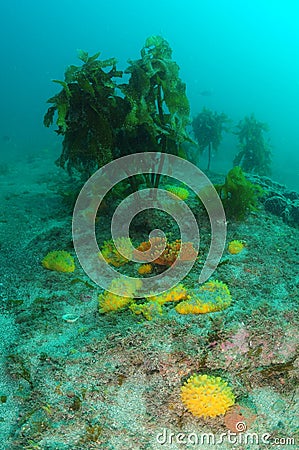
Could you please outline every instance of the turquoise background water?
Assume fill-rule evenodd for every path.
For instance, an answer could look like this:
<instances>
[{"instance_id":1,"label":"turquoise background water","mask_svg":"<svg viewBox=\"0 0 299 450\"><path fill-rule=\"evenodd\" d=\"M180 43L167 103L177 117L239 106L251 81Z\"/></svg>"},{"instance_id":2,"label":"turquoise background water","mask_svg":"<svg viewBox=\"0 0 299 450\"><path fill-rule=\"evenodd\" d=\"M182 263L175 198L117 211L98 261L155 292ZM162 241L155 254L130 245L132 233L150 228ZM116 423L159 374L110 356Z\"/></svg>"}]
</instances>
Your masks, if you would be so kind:
<instances>
[{"instance_id":1,"label":"turquoise background water","mask_svg":"<svg viewBox=\"0 0 299 450\"><path fill-rule=\"evenodd\" d=\"M125 69L129 58L136 60L147 36L158 33L168 40L173 50L173 57L181 68L181 78L185 81L193 115L197 114L205 106L219 112L225 112L236 123L245 116L254 112L258 120L269 123L270 129L269 135L273 148L273 178L286 183L293 188L299 188L299 30L298 24L299 4L296 0L276 1L255 0L249 1L236 0L194 1L118 1L108 2L92 0L54 0L47 2L12 0L0 5L1 61L0 81L1 97L0 128L0 151L3 159L48 149L59 155L61 141L54 133L43 127L42 120L47 107L46 100L58 90L52 79L62 79L67 65L79 63L75 50L82 48L91 54L101 50L103 58L117 57L120 69ZM226 171L231 166L237 143L235 137L226 136L214 164L214 169ZM208 90L208 97L201 94Z\"/></svg>"}]
</instances>

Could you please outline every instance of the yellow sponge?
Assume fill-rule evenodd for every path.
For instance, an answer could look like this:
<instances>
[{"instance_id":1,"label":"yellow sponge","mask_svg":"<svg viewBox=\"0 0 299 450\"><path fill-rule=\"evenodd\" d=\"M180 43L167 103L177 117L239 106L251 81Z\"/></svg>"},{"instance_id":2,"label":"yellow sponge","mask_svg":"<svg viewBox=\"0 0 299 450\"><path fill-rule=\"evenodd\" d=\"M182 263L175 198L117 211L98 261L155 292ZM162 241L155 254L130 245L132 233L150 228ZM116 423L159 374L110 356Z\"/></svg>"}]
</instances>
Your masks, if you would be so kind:
<instances>
[{"instance_id":1,"label":"yellow sponge","mask_svg":"<svg viewBox=\"0 0 299 450\"><path fill-rule=\"evenodd\" d=\"M204 284L196 291L189 291L188 300L180 302L175 308L178 313L183 314L202 314L219 311L224 309L228 307L231 303L231 295L229 290L226 284L216 280L214 281L210 281Z\"/></svg>"},{"instance_id":2,"label":"yellow sponge","mask_svg":"<svg viewBox=\"0 0 299 450\"><path fill-rule=\"evenodd\" d=\"M234 240L230 242L229 242L228 246L228 250L230 254L237 254L241 252L244 248L245 247L244 243L238 240Z\"/></svg>"},{"instance_id":3,"label":"yellow sponge","mask_svg":"<svg viewBox=\"0 0 299 450\"><path fill-rule=\"evenodd\" d=\"M147 299L150 301L154 301L161 305L162 305L168 302L173 302L181 300L187 298L187 291L185 287L181 284L178 284L177 286L158 295L148 297Z\"/></svg>"},{"instance_id":4,"label":"yellow sponge","mask_svg":"<svg viewBox=\"0 0 299 450\"><path fill-rule=\"evenodd\" d=\"M142 314L147 320L151 320L157 317L162 314L162 306L156 302L154 301L148 301L148 302L141 304L132 303L129 307L132 312L133 313L137 315Z\"/></svg>"},{"instance_id":5,"label":"yellow sponge","mask_svg":"<svg viewBox=\"0 0 299 450\"><path fill-rule=\"evenodd\" d=\"M178 186L172 185L166 185L165 188L169 193L181 199L182 200L186 200L189 196L189 191L186 189Z\"/></svg>"},{"instance_id":6,"label":"yellow sponge","mask_svg":"<svg viewBox=\"0 0 299 450\"><path fill-rule=\"evenodd\" d=\"M72 272L75 270L75 266L74 259L68 252L64 251L53 251L48 253L42 261L42 264L44 268L55 271L64 272Z\"/></svg>"},{"instance_id":7,"label":"yellow sponge","mask_svg":"<svg viewBox=\"0 0 299 450\"><path fill-rule=\"evenodd\" d=\"M128 278L127 280L116 279L111 282L110 289L113 291L117 290L118 294L116 294L108 290L104 291L104 293L99 295L98 299L99 301L99 312L103 313L115 311L123 308L131 303L134 299L134 295L138 289L140 289L142 285L142 281L138 279L132 279Z\"/></svg>"},{"instance_id":8,"label":"yellow sponge","mask_svg":"<svg viewBox=\"0 0 299 450\"><path fill-rule=\"evenodd\" d=\"M204 375L199 375L193 374L181 388L181 397L182 401L186 407L194 416L201 417L215 417L222 414L225 414L229 407L235 403L235 397L231 389L224 380L219 377Z\"/></svg>"}]
</instances>

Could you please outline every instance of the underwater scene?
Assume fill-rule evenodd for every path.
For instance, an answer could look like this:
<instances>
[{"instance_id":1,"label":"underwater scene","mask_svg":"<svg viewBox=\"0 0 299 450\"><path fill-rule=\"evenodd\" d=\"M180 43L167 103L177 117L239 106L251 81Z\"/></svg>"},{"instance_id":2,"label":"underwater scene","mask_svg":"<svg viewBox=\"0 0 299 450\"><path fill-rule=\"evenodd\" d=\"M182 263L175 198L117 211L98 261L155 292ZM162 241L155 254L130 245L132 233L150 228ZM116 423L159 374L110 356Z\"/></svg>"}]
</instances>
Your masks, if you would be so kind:
<instances>
[{"instance_id":1,"label":"underwater scene","mask_svg":"<svg viewBox=\"0 0 299 450\"><path fill-rule=\"evenodd\" d=\"M0 450L152 450L208 449L241 450L299 448L298 344L299 276L299 3L292 0L140 1L53 0L49 2L12 0L0 5L2 43L0 152Z\"/></svg>"}]
</instances>

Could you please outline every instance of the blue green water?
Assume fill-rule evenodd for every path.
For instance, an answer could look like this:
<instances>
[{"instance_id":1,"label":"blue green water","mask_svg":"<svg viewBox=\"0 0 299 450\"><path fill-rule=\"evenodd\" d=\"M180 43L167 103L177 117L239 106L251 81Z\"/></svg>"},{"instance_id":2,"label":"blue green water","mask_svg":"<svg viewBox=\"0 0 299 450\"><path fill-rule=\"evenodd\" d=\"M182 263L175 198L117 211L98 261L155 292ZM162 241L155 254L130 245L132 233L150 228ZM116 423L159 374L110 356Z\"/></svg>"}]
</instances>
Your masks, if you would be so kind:
<instances>
[{"instance_id":1,"label":"blue green water","mask_svg":"<svg viewBox=\"0 0 299 450\"><path fill-rule=\"evenodd\" d=\"M226 113L235 123L253 112L258 120L268 123L270 128L269 136L273 147L273 178L293 188L298 188L299 162L299 60L298 56L299 40L298 22L299 4L296 0L278 1L243 1L237 0L195 1L118 1L109 2L90 0L37 2L30 0L13 0L2 3L0 9L1 57L2 61L0 75L1 99L0 126L0 149L2 157L40 151L41 148L50 148L55 154L60 152L60 140L41 124L47 106L45 101L57 91L57 85L51 83L51 79L62 79L66 65L77 63L76 50L81 48L91 53L102 51L101 58L118 57L119 69L125 69L129 58L136 60L147 36L159 33L168 40L173 50L173 57L181 69L181 78L187 83L187 91L193 115L197 114L204 106L217 111ZM215 168L227 171L231 166L237 143L231 135L224 139Z\"/></svg>"}]
</instances>

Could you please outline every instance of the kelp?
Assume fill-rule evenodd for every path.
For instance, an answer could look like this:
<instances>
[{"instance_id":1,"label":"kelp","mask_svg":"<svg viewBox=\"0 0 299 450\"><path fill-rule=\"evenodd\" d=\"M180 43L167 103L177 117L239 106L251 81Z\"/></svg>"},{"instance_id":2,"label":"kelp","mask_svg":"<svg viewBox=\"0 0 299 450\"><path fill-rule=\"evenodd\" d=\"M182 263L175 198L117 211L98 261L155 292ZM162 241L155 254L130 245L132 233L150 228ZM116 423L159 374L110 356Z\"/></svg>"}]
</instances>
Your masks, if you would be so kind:
<instances>
[{"instance_id":1,"label":"kelp","mask_svg":"<svg viewBox=\"0 0 299 450\"><path fill-rule=\"evenodd\" d=\"M222 135L223 131L228 131L227 125L230 121L226 114L214 112L204 107L202 111L193 119L192 124L193 131L199 148L201 155L207 147L208 149L208 166L207 168L209 171L210 167L212 149L217 151L222 140Z\"/></svg>"},{"instance_id":2,"label":"kelp","mask_svg":"<svg viewBox=\"0 0 299 450\"><path fill-rule=\"evenodd\" d=\"M65 167L71 172L76 170L88 176L98 168L115 158L133 153L151 151L159 153L172 153L180 156L184 155L181 145L186 141L193 142L186 129L189 122L190 108L186 93L186 87L179 76L179 67L172 59L172 51L167 41L159 36L151 36L146 41L139 60L130 61L125 73L129 75L128 82L117 84L115 78L122 78L123 72L116 69L117 60L113 58L103 61L99 60L100 53L90 56L83 50L78 50L78 56L83 63L82 66L70 66L66 69L64 81L53 80L63 88L58 94L48 100L51 104L44 118L44 123L48 128L53 122L56 113L56 133L63 136L63 151L57 162L61 167ZM146 179L147 185L157 185L160 179L153 177Z\"/></svg>"},{"instance_id":3,"label":"kelp","mask_svg":"<svg viewBox=\"0 0 299 450\"><path fill-rule=\"evenodd\" d=\"M238 135L239 143L239 152L234 159L234 164L239 165L247 172L252 172L261 175L271 175L271 149L269 143L265 141L264 133L270 130L267 124L257 121L253 113L248 118L247 116L237 124L237 130L234 134Z\"/></svg>"},{"instance_id":4,"label":"kelp","mask_svg":"<svg viewBox=\"0 0 299 450\"><path fill-rule=\"evenodd\" d=\"M159 144L159 150L164 152L177 153L180 143L191 140L185 128L189 123L190 108L186 93L186 86L179 77L179 66L171 59L172 51L167 41L159 36L152 36L147 39L141 51L141 59L129 62L129 66L124 73L130 74L129 83L119 86L131 105L131 111L126 120L126 125L130 133L130 138L134 143L134 139L142 137L147 142Z\"/></svg>"},{"instance_id":5,"label":"kelp","mask_svg":"<svg viewBox=\"0 0 299 450\"><path fill-rule=\"evenodd\" d=\"M254 184L247 180L240 166L236 166L229 171L223 185L216 185L215 187L222 201L226 215L230 218L237 220L242 220L252 211L257 211L258 200L263 194L263 189L258 185Z\"/></svg>"},{"instance_id":6,"label":"kelp","mask_svg":"<svg viewBox=\"0 0 299 450\"><path fill-rule=\"evenodd\" d=\"M58 134L64 136L62 153L56 164L65 167L71 172L76 170L89 176L95 170L113 159L112 150L115 143L115 134L114 129L121 125L128 111L129 106L125 100L116 94L116 84L113 78L122 76L122 72L116 71L116 59L111 59L103 61L98 61L99 53L89 57L87 52L80 50L78 56L85 63L81 66L69 66L65 73L65 81L53 80L62 86L62 90L56 95L47 101L53 104L48 110L44 118L44 125L48 127L53 123L55 113L57 113L56 125ZM108 72L102 69L112 67Z\"/></svg>"}]
</instances>

